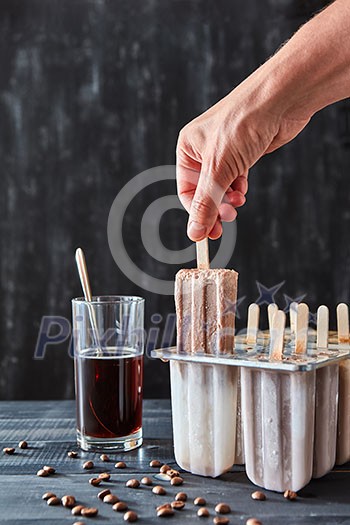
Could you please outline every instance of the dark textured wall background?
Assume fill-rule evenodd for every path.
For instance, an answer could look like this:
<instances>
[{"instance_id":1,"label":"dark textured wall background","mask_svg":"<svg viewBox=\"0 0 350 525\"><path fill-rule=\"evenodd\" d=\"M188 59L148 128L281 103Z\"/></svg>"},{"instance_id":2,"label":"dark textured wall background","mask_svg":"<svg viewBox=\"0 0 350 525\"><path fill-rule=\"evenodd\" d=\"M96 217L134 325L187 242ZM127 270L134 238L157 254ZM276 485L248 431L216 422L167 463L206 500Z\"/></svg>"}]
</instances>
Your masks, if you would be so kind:
<instances>
[{"instance_id":1,"label":"dark textured wall background","mask_svg":"<svg viewBox=\"0 0 350 525\"><path fill-rule=\"evenodd\" d=\"M294 0L85 0L2 0L0 4L0 273L1 277L0 314L0 398L60 398L73 396L72 360L67 356L67 344L49 348L43 361L32 358L42 315L70 316L70 298L81 294L72 255L79 244L85 249L95 293L146 294L120 273L108 250L106 227L109 209L117 192L136 174L155 165L173 164L177 132L187 122L223 96L269 56L295 29L326 2ZM241 312L258 297L256 279L269 287L285 280L275 299L284 307L284 294L294 297L305 294L313 312L321 301L333 308L339 300L349 301L350 284L349 201L350 106L348 101L334 105L315 116L308 128L292 144L262 160L251 172L247 205L239 212L238 243L230 264L240 272L240 296L246 296ZM128 211L125 221L128 249L135 262L154 275L170 279L178 267L158 264L140 248L137 235L141 213L154 198L174 192L174 184L162 183L147 190ZM186 246L184 212L166 213L160 227L166 245L173 249ZM146 396L168 396L167 366L146 360ZM151 314L173 312L173 298L147 293L146 326L151 327Z\"/></svg>"}]
</instances>

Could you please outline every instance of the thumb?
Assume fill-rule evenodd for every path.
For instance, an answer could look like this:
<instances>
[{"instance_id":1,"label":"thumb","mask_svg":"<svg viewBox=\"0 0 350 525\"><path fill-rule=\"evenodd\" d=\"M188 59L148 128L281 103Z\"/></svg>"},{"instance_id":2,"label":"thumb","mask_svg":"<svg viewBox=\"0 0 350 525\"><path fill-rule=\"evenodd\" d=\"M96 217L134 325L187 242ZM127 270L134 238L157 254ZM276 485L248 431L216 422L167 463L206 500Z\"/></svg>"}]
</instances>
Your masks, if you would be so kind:
<instances>
[{"instance_id":1,"label":"thumb","mask_svg":"<svg viewBox=\"0 0 350 525\"><path fill-rule=\"evenodd\" d=\"M187 234L192 241L198 241L203 239L209 235L215 224L219 215L219 208L227 188L219 184L209 169L202 167L197 187L192 200L190 208Z\"/></svg>"}]
</instances>

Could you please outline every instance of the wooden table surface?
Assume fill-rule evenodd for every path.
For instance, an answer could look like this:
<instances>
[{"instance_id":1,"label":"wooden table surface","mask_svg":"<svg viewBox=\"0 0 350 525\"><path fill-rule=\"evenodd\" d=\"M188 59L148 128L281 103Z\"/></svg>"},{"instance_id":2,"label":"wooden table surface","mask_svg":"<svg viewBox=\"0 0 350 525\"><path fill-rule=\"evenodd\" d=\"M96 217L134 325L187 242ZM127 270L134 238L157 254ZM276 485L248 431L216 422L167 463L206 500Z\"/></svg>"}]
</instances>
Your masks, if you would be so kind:
<instances>
[{"instance_id":1,"label":"wooden table surface","mask_svg":"<svg viewBox=\"0 0 350 525\"><path fill-rule=\"evenodd\" d=\"M111 461L105 464L101 461L98 454L79 452L79 458L71 459L66 456L69 450L78 450L75 442L74 401L22 402L0 402L0 447L16 446L20 440L28 440L29 448L25 450L17 449L13 456L1 455L0 466L0 524L35 524L39 522L53 524L73 523L80 519L71 515L69 509L61 507L50 507L40 498L45 491L52 491L61 497L66 494L73 494L79 503L89 506L96 506L100 512L96 518L84 518L85 524L124 523L123 514L114 512L110 505L103 504L96 496L101 488L92 487L87 481L96 474L105 471L112 473L110 481L103 484L139 514L139 523L146 524L162 522L170 519L172 523L212 523L215 503L223 501L231 505L230 524L245 524L247 517L258 517L264 525L350 524L350 464L338 468L322 479L313 481L299 493L299 498L294 502L285 500L282 495L266 491L267 501L252 501L251 494L256 488L247 478L242 468L236 468L217 479L205 478L183 472L184 484L180 489L188 494L189 498L184 510L177 512L172 518L156 518L155 506L172 501L178 489L167 482L154 482L165 486L168 495L158 496L151 492L151 487L136 489L125 488L125 482L131 478L140 478L144 475L153 476L158 471L148 466L151 459L158 459L176 468L173 454L170 403L163 400L147 400L144 404L144 444L140 449L119 455L110 454ZM211 518L197 518L193 500L198 495L206 498ZM46 464L56 468L56 474L46 478L36 476L37 470ZM82 470L82 463L91 458L95 463L94 470ZM125 470L114 469L114 463L118 460L123 460L128 464Z\"/></svg>"}]
</instances>

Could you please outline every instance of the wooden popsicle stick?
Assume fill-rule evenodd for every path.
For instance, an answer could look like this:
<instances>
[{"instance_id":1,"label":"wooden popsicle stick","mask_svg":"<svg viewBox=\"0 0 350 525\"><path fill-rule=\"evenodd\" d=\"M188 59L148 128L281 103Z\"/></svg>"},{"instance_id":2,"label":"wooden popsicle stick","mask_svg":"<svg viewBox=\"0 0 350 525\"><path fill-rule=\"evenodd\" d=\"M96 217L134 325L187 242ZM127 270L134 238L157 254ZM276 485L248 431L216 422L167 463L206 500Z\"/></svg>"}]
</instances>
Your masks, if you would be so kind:
<instances>
[{"instance_id":1,"label":"wooden popsicle stick","mask_svg":"<svg viewBox=\"0 0 350 525\"><path fill-rule=\"evenodd\" d=\"M196 243L197 264L197 268L200 269L209 269L210 267L209 252L208 242L208 238L206 238Z\"/></svg>"},{"instance_id":2,"label":"wooden popsicle stick","mask_svg":"<svg viewBox=\"0 0 350 525\"><path fill-rule=\"evenodd\" d=\"M308 305L304 303L300 303L298 306L297 311L296 332L296 336L295 353L301 355L305 354L307 350L308 325L309 321L309 309Z\"/></svg>"},{"instance_id":3,"label":"wooden popsicle stick","mask_svg":"<svg viewBox=\"0 0 350 525\"><path fill-rule=\"evenodd\" d=\"M260 307L256 303L252 303L249 307L248 310L247 333L247 338L246 340L247 344L256 344L259 324Z\"/></svg>"},{"instance_id":4,"label":"wooden popsicle stick","mask_svg":"<svg viewBox=\"0 0 350 525\"><path fill-rule=\"evenodd\" d=\"M291 302L290 304L289 311L290 323L291 333L294 334L296 333L296 327L297 313L298 303L296 302Z\"/></svg>"},{"instance_id":5,"label":"wooden popsicle stick","mask_svg":"<svg viewBox=\"0 0 350 525\"><path fill-rule=\"evenodd\" d=\"M337 307L337 319L338 341L340 343L349 343L349 310L348 305L344 303L340 303Z\"/></svg>"},{"instance_id":6,"label":"wooden popsicle stick","mask_svg":"<svg viewBox=\"0 0 350 525\"><path fill-rule=\"evenodd\" d=\"M273 322L271 334L270 345L270 360L281 360L283 356L284 337L284 333L286 320L286 315L282 310L278 310L275 314L273 318Z\"/></svg>"},{"instance_id":7,"label":"wooden popsicle stick","mask_svg":"<svg viewBox=\"0 0 350 525\"><path fill-rule=\"evenodd\" d=\"M278 308L278 306L274 303L272 303L268 305L268 320L270 333L271 333L273 325L273 319L276 312L277 314Z\"/></svg>"},{"instance_id":8,"label":"wooden popsicle stick","mask_svg":"<svg viewBox=\"0 0 350 525\"><path fill-rule=\"evenodd\" d=\"M317 311L317 348L328 348L328 341L329 319L329 309L324 305L320 305Z\"/></svg>"}]
</instances>

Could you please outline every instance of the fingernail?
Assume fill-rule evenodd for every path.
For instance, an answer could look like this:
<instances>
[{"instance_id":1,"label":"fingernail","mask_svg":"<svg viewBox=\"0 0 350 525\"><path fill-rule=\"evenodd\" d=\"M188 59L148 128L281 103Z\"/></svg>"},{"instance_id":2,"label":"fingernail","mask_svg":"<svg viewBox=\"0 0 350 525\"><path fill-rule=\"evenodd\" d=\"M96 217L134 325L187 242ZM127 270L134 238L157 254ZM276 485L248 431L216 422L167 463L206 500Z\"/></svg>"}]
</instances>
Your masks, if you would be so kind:
<instances>
[{"instance_id":1,"label":"fingernail","mask_svg":"<svg viewBox=\"0 0 350 525\"><path fill-rule=\"evenodd\" d=\"M199 223L193 221L189 221L187 232L189 237L193 240L198 240L205 236L206 232L206 227Z\"/></svg>"}]
</instances>

